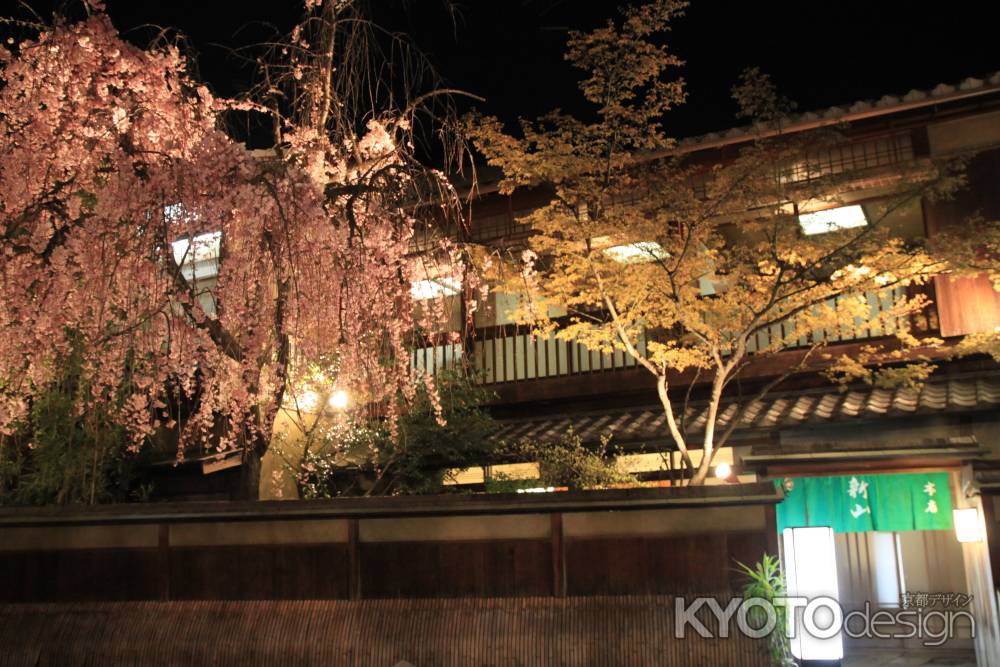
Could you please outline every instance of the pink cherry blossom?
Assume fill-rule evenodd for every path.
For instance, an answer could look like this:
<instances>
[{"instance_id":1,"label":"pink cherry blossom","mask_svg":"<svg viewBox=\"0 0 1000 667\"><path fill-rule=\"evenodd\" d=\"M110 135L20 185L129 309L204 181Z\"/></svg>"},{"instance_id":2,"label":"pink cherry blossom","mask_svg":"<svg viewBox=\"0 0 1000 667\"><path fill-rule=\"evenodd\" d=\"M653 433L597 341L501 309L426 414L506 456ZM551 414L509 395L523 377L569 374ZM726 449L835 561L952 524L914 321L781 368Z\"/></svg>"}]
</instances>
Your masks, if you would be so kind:
<instances>
[{"instance_id":1,"label":"pink cherry blossom","mask_svg":"<svg viewBox=\"0 0 1000 667\"><path fill-rule=\"evenodd\" d=\"M414 229L408 182L391 131L392 117L372 120L363 136L329 137L308 128L289 128L281 152L254 154L225 134L221 115L232 108L253 109L255 105L216 99L190 76L185 60L174 47L142 50L121 39L98 2L90 1L91 16L77 23L63 24L0 53L0 432L9 432L24 415L32 396L58 377L60 359L77 346L83 356L86 391L81 393L81 411L100 401L127 428L137 448L167 428L177 431L180 457L192 447L211 451L243 446L259 457L268 443L275 413L308 367L320 365L336 373L335 381L392 422L415 389L407 351L416 324L408 280L418 262L410 256ZM187 272L199 270L191 240L219 233L217 273L204 282ZM460 254L447 249L438 253L460 273ZM445 314L439 305L419 310L432 320ZM174 243L189 243L187 253L177 264ZM378 188L365 187L378 175Z\"/></svg>"}]
</instances>

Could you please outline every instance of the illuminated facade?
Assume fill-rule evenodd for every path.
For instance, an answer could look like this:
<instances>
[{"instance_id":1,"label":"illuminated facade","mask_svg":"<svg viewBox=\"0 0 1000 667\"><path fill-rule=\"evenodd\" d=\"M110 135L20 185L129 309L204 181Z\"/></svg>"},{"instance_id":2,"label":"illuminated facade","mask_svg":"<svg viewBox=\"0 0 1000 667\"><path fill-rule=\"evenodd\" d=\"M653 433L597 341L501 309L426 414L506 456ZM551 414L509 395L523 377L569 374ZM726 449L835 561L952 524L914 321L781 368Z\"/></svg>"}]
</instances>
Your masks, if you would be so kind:
<instances>
[{"instance_id":1,"label":"illuminated facade","mask_svg":"<svg viewBox=\"0 0 1000 667\"><path fill-rule=\"evenodd\" d=\"M785 483L789 504L795 479L813 479L835 485L831 494L850 493L848 482L887 486L917 470L941 476L949 498L930 496L907 527L870 521L862 528L838 527L830 536L837 569L832 574L845 608L858 608L867 600L898 608L913 591L956 591L973 595L972 611L981 625L976 645L984 665L1000 660L990 636L996 637L996 609L990 584L997 574L988 553L1000 540L991 491L1000 488L1000 419L1000 368L985 355L951 360L941 353L929 381L918 387L832 386L817 372L795 374L746 411L737 397L724 401L718 417L719 429L739 418L734 437L715 459L715 484L771 479ZM843 128L844 143L806 156L790 168L787 178L808 181L834 176L847 185L835 207L800 204L798 218L804 236L863 226L895 179L929 161L954 157L967 159L967 186L951 200L923 200L894 213L890 224L912 239L960 229L972 217L1000 220L1000 73L986 80L968 79L961 84L797 116L784 130L791 134L834 123ZM413 364L430 372L467 364L500 396L493 409L502 422L500 439L551 439L571 428L590 444L610 435L622 450L621 463L648 483L677 484L681 463L667 430L651 379L626 353L593 351L573 341L535 335L509 318L512 297L496 293L488 306L475 314L475 327L456 331L464 342L416 348ZM1000 331L1000 297L985 275L953 279L940 275L927 285L865 294L872 311L889 310L894 300L921 288L934 304L906 326L918 336L942 337L948 346L968 335ZM548 199L544 190L524 190L505 197L485 184L471 210L471 240L489 247L516 247L532 232L520 219ZM724 161L753 137L745 129L680 141L678 150L706 162ZM858 354L866 343L886 339L905 323L884 320L879 328L828 332L829 353ZM794 361L793 350L747 365L743 390L748 396ZM672 383L693 396L687 417L694 430L706 423L705 386L690 377ZM467 470L457 480L476 489L496 473L532 475L523 465ZM639 261L658 249L631 247L612 248L626 261ZM904 647L905 642L848 640L848 652L867 646ZM992 546L967 538L975 522L983 520ZM833 525L833 521L813 516L788 525ZM969 630L947 644L954 648L972 646ZM750 349L766 348L771 332L762 329ZM838 509L839 495L820 503L829 513ZM920 526L926 516L941 518L939 524ZM871 509L861 504L860 517L870 519ZM708 280L701 293L712 294Z\"/></svg>"}]
</instances>

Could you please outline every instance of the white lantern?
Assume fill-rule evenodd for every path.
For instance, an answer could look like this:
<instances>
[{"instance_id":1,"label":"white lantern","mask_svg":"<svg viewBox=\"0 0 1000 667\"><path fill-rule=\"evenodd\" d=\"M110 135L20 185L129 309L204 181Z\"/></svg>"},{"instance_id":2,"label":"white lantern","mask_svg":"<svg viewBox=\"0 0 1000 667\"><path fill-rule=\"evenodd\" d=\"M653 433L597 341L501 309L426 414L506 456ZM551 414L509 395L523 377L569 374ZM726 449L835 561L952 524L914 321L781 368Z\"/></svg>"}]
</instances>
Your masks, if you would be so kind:
<instances>
[{"instance_id":1,"label":"white lantern","mask_svg":"<svg viewBox=\"0 0 1000 667\"><path fill-rule=\"evenodd\" d=\"M974 508L953 509L953 520L956 537L959 542L966 543L982 542L983 538L980 519L978 509Z\"/></svg>"}]
</instances>

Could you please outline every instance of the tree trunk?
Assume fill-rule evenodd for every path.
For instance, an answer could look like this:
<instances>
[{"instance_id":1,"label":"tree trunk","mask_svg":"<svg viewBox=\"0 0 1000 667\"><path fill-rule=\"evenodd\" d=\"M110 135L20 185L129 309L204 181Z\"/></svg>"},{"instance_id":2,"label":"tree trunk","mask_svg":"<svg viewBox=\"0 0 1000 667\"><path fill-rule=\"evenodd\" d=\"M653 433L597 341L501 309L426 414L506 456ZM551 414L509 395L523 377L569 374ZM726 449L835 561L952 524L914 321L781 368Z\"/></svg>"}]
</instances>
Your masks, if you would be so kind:
<instances>
[{"instance_id":1,"label":"tree trunk","mask_svg":"<svg viewBox=\"0 0 1000 667\"><path fill-rule=\"evenodd\" d=\"M255 501L260 499L262 460L269 446L270 438L257 433L246 437L247 446L243 450L239 489L235 490L238 499Z\"/></svg>"},{"instance_id":2,"label":"tree trunk","mask_svg":"<svg viewBox=\"0 0 1000 667\"><path fill-rule=\"evenodd\" d=\"M246 451L243 456L239 486L236 490L237 499L255 501L260 499L260 482L262 457L254 451Z\"/></svg>"},{"instance_id":3,"label":"tree trunk","mask_svg":"<svg viewBox=\"0 0 1000 667\"><path fill-rule=\"evenodd\" d=\"M702 462L698 469L697 469L689 482L689 486L699 486L704 484L707 477L711 462L714 457L714 451L703 455Z\"/></svg>"}]
</instances>

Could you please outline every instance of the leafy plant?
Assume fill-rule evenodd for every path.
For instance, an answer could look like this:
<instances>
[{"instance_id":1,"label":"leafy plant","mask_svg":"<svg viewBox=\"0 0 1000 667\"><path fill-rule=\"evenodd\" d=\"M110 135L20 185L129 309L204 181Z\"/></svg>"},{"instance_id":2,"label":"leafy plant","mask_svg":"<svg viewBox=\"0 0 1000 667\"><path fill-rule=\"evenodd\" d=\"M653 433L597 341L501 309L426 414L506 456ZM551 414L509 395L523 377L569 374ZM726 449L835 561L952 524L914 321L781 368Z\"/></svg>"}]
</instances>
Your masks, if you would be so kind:
<instances>
[{"instance_id":1,"label":"leafy plant","mask_svg":"<svg viewBox=\"0 0 1000 667\"><path fill-rule=\"evenodd\" d=\"M435 382L436 395L424 384L420 384L410 408L398 418L398 431L394 434L386 421L377 417L357 416L339 421L331 420L308 432L301 461L285 454L285 468L294 474L300 498L324 498L348 495L386 495L439 493L447 490L448 471L485 463L493 456L496 446L490 438L497 425L484 406L492 395L463 373L451 372L440 375ZM440 397L441 421L433 403Z\"/></svg>"},{"instance_id":2,"label":"leafy plant","mask_svg":"<svg viewBox=\"0 0 1000 667\"><path fill-rule=\"evenodd\" d=\"M573 489L591 489L623 484L632 484L636 482L635 476L622 471L615 462L615 456L618 452L608 436L602 436L599 445L594 448L587 447L577 433L571 429L554 440L523 440L507 447L507 454L520 460L537 462L539 469L539 481L533 486L561 486Z\"/></svg>"},{"instance_id":3,"label":"leafy plant","mask_svg":"<svg viewBox=\"0 0 1000 667\"><path fill-rule=\"evenodd\" d=\"M488 493L517 493L519 490L537 488L545 486L539 478L521 478L512 476L502 472L497 472L489 475L484 482L485 491Z\"/></svg>"},{"instance_id":4,"label":"leafy plant","mask_svg":"<svg viewBox=\"0 0 1000 667\"><path fill-rule=\"evenodd\" d=\"M131 442L125 429L116 423L109 411L121 403L121 396L109 396L106 401L88 401L89 387L82 378L82 360L77 348L58 359L62 374L59 379L35 391L26 416L9 435L0 436L0 505L90 504L147 499L152 488L137 483L138 471L144 456L130 449ZM83 412L77 407L83 400L93 405Z\"/></svg>"},{"instance_id":5,"label":"leafy plant","mask_svg":"<svg viewBox=\"0 0 1000 667\"><path fill-rule=\"evenodd\" d=\"M778 667L794 667L796 663L792 655L786 631L787 623L787 610L780 602L787 594L779 558L765 553L761 560L751 567L737 560L737 571L746 576L742 591L744 599L758 598L768 601L774 611L776 623L767 638L767 648L770 654L772 664ZM759 605L748 609L748 621L755 627L763 627L767 620L765 611Z\"/></svg>"}]
</instances>

